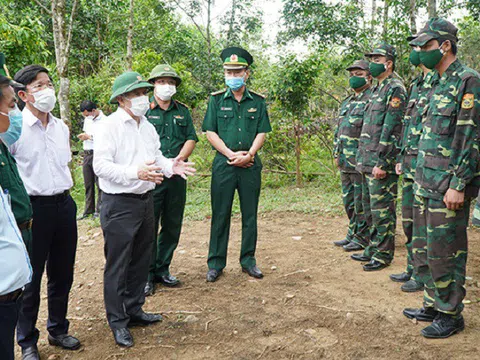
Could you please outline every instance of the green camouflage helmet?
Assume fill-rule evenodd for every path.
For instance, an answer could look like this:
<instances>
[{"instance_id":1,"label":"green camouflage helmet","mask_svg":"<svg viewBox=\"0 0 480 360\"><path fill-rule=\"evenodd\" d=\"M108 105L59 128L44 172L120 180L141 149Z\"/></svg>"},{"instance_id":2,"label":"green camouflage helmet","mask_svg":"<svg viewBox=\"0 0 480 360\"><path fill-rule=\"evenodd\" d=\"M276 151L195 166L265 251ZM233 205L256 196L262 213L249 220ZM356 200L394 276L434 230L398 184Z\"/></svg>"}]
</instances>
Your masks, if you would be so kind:
<instances>
[{"instance_id":1,"label":"green camouflage helmet","mask_svg":"<svg viewBox=\"0 0 480 360\"><path fill-rule=\"evenodd\" d=\"M148 79L149 82L152 83L158 78L163 77L170 77L174 79L175 79L177 88L181 83L181 79L176 72L170 65L166 64L161 64L154 67L154 68L151 72Z\"/></svg>"},{"instance_id":2,"label":"green camouflage helmet","mask_svg":"<svg viewBox=\"0 0 480 360\"><path fill-rule=\"evenodd\" d=\"M412 46L423 46L429 41L433 39L438 39L440 38L452 41L454 43L458 42L457 34L458 30L453 24L446 20L442 18L431 18L420 32L409 44Z\"/></svg>"},{"instance_id":3,"label":"green camouflage helmet","mask_svg":"<svg viewBox=\"0 0 480 360\"><path fill-rule=\"evenodd\" d=\"M383 41L378 41L374 46L372 52L364 54L368 58L378 55L384 56L394 61L395 61L396 56L396 52L395 48L391 45Z\"/></svg>"}]
</instances>

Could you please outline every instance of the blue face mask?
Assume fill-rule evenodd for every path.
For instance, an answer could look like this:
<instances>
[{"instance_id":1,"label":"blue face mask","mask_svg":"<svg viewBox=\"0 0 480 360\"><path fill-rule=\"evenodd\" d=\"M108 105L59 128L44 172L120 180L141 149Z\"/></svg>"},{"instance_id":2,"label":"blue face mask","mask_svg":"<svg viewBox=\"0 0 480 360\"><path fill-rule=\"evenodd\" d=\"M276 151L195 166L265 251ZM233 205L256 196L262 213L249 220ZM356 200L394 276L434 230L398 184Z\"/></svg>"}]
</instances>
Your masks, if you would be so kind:
<instances>
[{"instance_id":1,"label":"blue face mask","mask_svg":"<svg viewBox=\"0 0 480 360\"><path fill-rule=\"evenodd\" d=\"M236 91L237 91L242 88L245 84L245 76L241 77L233 77L225 78L225 82L226 84L231 90Z\"/></svg>"},{"instance_id":2,"label":"blue face mask","mask_svg":"<svg viewBox=\"0 0 480 360\"><path fill-rule=\"evenodd\" d=\"M20 137L22 131L23 117L22 113L15 104L15 108L9 111L8 115L10 124L8 130L5 132L0 134L0 139L8 146L13 145ZM3 115L7 115L2 113Z\"/></svg>"}]
</instances>

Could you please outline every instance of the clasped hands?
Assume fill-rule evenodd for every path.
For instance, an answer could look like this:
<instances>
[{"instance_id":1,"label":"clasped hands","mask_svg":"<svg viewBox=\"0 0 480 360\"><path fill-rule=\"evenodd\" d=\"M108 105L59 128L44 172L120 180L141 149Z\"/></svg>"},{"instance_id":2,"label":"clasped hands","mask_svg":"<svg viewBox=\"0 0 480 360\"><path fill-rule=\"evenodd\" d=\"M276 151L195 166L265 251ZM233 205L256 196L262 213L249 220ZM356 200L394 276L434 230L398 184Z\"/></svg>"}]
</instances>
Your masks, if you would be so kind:
<instances>
[{"instance_id":1,"label":"clasped hands","mask_svg":"<svg viewBox=\"0 0 480 360\"><path fill-rule=\"evenodd\" d=\"M247 151L236 151L238 152L233 152L229 154L227 163L230 165L243 168L248 168L254 165L254 156L250 153Z\"/></svg>"}]
</instances>

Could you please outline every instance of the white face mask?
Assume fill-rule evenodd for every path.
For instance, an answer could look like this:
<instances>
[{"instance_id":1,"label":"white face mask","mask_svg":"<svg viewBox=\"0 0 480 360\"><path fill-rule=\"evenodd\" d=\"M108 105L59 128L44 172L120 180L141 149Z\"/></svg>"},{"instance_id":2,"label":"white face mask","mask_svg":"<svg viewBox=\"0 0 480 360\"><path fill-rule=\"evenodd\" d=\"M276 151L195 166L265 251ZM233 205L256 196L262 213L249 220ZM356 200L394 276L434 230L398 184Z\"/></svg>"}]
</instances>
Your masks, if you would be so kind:
<instances>
[{"instance_id":1,"label":"white face mask","mask_svg":"<svg viewBox=\"0 0 480 360\"><path fill-rule=\"evenodd\" d=\"M149 100L148 96L144 95L142 96L136 97L129 100L131 104L129 108L133 115L138 116L144 116L147 111L148 111L150 103Z\"/></svg>"},{"instance_id":2,"label":"white face mask","mask_svg":"<svg viewBox=\"0 0 480 360\"><path fill-rule=\"evenodd\" d=\"M31 104L38 110L44 113L48 113L50 112L54 109L56 102L56 97L55 92L53 89L47 88L46 89L36 92L32 94L35 100L35 102Z\"/></svg>"},{"instance_id":3,"label":"white face mask","mask_svg":"<svg viewBox=\"0 0 480 360\"><path fill-rule=\"evenodd\" d=\"M159 97L161 100L166 101L170 100L172 97L176 92L176 86L174 85L164 84L166 85L156 85L155 88L155 95Z\"/></svg>"}]
</instances>

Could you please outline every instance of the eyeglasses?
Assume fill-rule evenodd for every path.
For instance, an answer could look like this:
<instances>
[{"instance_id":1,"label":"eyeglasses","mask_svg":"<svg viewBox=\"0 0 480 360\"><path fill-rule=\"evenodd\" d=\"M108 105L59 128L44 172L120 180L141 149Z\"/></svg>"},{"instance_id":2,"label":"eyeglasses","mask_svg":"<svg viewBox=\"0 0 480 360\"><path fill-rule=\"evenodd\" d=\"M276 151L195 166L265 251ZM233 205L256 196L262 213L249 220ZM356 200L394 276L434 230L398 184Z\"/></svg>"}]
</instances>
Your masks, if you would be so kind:
<instances>
[{"instance_id":1,"label":"eyeglasses","mask_svg":"<svg viewBox=\"0 0 480 360\"><path fill-rule=\"evenodd\" d=\"M46 84L40 84L32 85L31 88L32 92L35 92L43 90L47 88L52 89L54 89L54 85L50 82Z\"/></svg>"}]
</instances>

